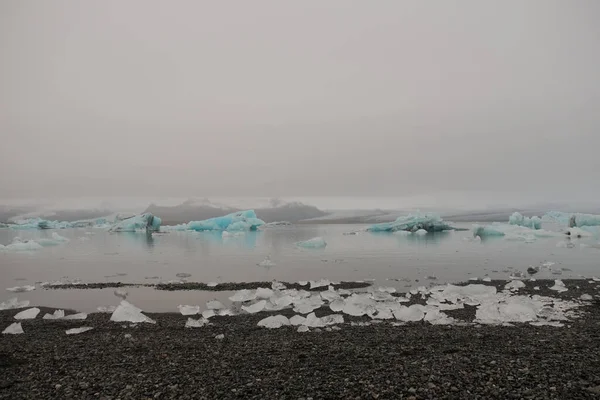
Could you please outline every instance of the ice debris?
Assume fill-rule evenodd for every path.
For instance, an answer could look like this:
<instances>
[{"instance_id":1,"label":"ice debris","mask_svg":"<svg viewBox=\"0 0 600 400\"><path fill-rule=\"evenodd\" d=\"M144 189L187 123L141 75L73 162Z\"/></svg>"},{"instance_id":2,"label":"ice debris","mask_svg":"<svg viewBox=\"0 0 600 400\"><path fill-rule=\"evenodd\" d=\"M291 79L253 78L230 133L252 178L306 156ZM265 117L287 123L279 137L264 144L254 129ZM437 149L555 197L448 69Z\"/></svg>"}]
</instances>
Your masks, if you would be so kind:
<instances>
[{"instance_id":1,"label":"ice debris","mask_svg":"<svg viewBox=\"0 0 600 400\"><path fill-rule=\"evenodd\" d=\"M600 215L589 214L579 213L568 213L556 211L550 211L543 216L542 220L553 221L571 227L596 226L600 226Z\"/></svg>"},{"instance_id":2,"label":"ice debris","mask_svg":"<svg viewBox=\"0 0 600 400\"><path fill-rule=\"evenodd\" d=\"M36 307L19 312L13 317L18 320L35 319L39 313L40 309Z\"/></svg>"},{"instance_id":3,"label":"ice debris","mask_svg":"<svg viewBox=\"0 0 600 400\"><path fill-rule=\"evenodd\" d=\"M74 328L66 330L65 332L67 335L71 335L83 333L89 331L93 329L93 327L81 327L77 328Z\"/></svg>"},{"instance_id":4,"label":"ice debris","mask_svg":"<svg viewBox=\"0 0 600 400\"><path fill-rule=\"evenodd\" d=\"M123 220L114 224L109 230L112 232L134 232L142 230L153 232L159 231L162 222L160 218L155 216L150 213L146 213L134 216Z\"/></svg>"},{"instance_id":5,"label":"ice debris","mask_svg":"<svg viewBox=\"0 0 600 400\"><path fill-rule=\"evenodd\" d=\"M201 318L197 320L191 319L193 318L188 318L188 319L185 325L186 328L199 328L210 324L208 320L204 318Z\"/></svg>"},{"instance_id":6,"label":"ice debris","mask_svg":"<svg viewBox=\"0 0 600 400\"><path fill-rule=\"evenodd\" d=\"M4 329L2 333L5 334L22 334L24 333L21 323L13 323L10 325L5 329Z\"/></svg>"},{"instance_id":7,"label":"ice debris","mask_svg":"<svg viewBox=\"0 0 600 400\"><path fill-rule=\"evenodd\" d=\"M256 299L256 291L247 289L243 289L238 291L233 295L229 297L229 300L233 302L243 302L250 301Z\"/></svg>"},{"instance_id":8,"label":"ice debris","mask_svg":"<svg viewBox=\"0 0 600 400\"><path fill-rule=\"evenodd\" d=\"M264 319L258 322L258 326L267 328L272 329L281 328L279 327L291 325L290 320L286 317L282 315L274 315L276 316L271 316Z\"/></svg>"},{"instance_id":9,"label":"ice debris","mask_svg":"<svg viewBox=\"0 0 600 400\"><path fill-rule=\"evenodd\" d=\"M110 320L116 322L148 323L156 323L155 321L146 316L147 315L142 314L142 310L123 299L111 316Z\"/></svg>"},{"instance_id":10,"label":"ice debris","mask_svg":"<svg viewBox=\"0 0 600 400\"><path fill-rule=\"evenodd\" d=\"M431 213L422 213L418 212L410 215L397 218L394 222L381 223L370 226L366 231L375 232L391 232L404 231L417 232L422 229L428 232L437 232L454 229L450 224L442 220L442 219L439 215Z\"/></svg>"},{"instance_id":11,"label":"ice debris","mask_svg":"<svg viewBox=\"0 0 600 400\"><path fill-rule=\"evenodd\" d=\"M103 313L113 313L116 309L118 307L114 306L99 306L98 308L97 306L97 311Z\"/></svg>"},{"instance_id":12,"label":"ice debris","mask_svg":"<svg viewBox=\"0 0 600 400\"><path fill-rule=\"evenodd\" d=\"M548 289L556 291L560 293L563 292L568 291L568 290L562 280L555 280L555 282L554 286L553 286Z\"/></svg>"},{"instance_id":13,"label":"ice debris","mask_svg":"<svg viewBox=\"0 0 600 400\"><path fill-rule=\"evenodd\" d=\"M316 237L305 241L301 241L296 243L296 246L304 248L309 248L313 249L322 248L326 247L327 245L326 241L321 237Z\"/></svg>"},{"instance_id":14,"label":"ice debris","mask_svg":"<svg viewBox=\"0 0 600 400\"><path fill-rule=\"evenodd\" d=\"M227 231L231 232L238 231L249 231L256 230L261 226L265 224L262 220L258 219L253 209L233 213L223 216L200 221L192 221L186 224L182 224L174 226L168 226L164 227L164 230L182 230L205 231Z\"/></svg>"},{"instance_id":15,"label":"ice debris","mask_svg":"<svg viewBox=\"0 0 600 400\"><path fill-rule=\"evenodd\" d=\"M219 340L223 340L225 337L225 335L223 334L219 334L215 336L215 339Z\"/></svg>"},{"instance_id":16,"label":"ice debris","mask_svg":"<svg viewBox=\"0 0 600 400\"><path fill-rule=\"evenodd\" d=\"M530 217L526 217L518 212L514 212L509 218L509 225L516 225L526 227L532 229L541 229L542 219L536 216Z\"/></svg>"},{"instance_id":17,"label":"ice debris","mask_svg":"<svg viewBox=\"0 0 600 400\"><path fill-rule=\"evenodd\" d=\"M83 320L87 319L87 313L80 313L72 314L65 316L65 314L64 310L60 309L59 310L55 310L53 314L46 313L43 317L43 319L48 320Z\"/></svg>"},{"instance_id":18,"label":"ice debris","mask_svg":"<svg viewBox=\"0 0 600 400\"><path fill-rule=\"evenodd\" d=\"M23 286L20 286L8 288L5 290L12 292L17 292L15 293L22 292L27 292L35 290L35 286L31 285L27 285Z\"/></svg>"},{"instance_id":19,"label":"ice debris","mask_svg":"<svg viewBox=\"0 0 600 400\"><path fill-rule=\"evenodd\" d=\"M580 300L587 301L592 301L593 299L593 297L591 295L587 294L583 294L580 296Z\"/></svg>"},{"instance_id":20,"label":"ice debris","mask_svg":"<svg viewBox=\"0 0 600 400\"><path fill-rule=\"evenodd\" d=\"M271 260L270 255L266 256L264 260L257 264L258 266L265 267L273 267L277 265Z\"/></svg>"},{"instance_id":21,"label":"ice debris","mask_svg":"<svg viewBox=\"0 0 600 400\"><path fill-rule=\"evenodd\" d=\"M55 221L43 219L38 217L39 218L29 218L15 221L14 223L7 225L12 229L18 230L37 229L60 229L73 228L96 227L105 227L110 226L110 222L105 218L99 218L87 220L71 221L73 222L63 221Z\"/></svg>"},{"instance_id":22,"label":"ice debris","mask_svg":"<svg viewBox=\"0 0 600 400\"><path fill-rule=\"evenodd\" d=\"M308 332L309 332L309 327L305 325L300 325L297 330L297 332L301 333Z\"/></svg>"},{"instance_id":23,"label":"ice debris","mask_svg":"<svg viewBox=\"0 0 600 400\"><path fill-rule=\"evenodd\" d=\"M249 306L242 306L241 308L248 313L253 314L261 311L265 308L266 304L266 300L261 300Z\"/></svg>"},{"instance_id":24,"label":"ice debris","mask_svg":"<svg viewBox=\"0 0 600 400\"><path fill-rule=\"evenodd\" d=\"M199 313L200 313L200 307L198 306L183 305L179 305L178 308L180 313L185 316L188 315L195 315Z\"/></svg>"}]
</instances>

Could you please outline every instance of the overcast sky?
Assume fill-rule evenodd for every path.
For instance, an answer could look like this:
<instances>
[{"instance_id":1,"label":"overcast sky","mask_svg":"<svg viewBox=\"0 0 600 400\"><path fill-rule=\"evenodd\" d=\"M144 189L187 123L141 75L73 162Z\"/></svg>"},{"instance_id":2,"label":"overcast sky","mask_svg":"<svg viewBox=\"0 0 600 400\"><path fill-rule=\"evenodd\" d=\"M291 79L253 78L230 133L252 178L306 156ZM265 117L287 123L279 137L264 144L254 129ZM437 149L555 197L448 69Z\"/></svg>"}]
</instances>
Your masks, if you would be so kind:
<instances>
[{"instance_id":1,"label":"overcast sky","mask_svg":"<svg viewBox=\"0 0 600 400\"><path fill-rule=\"evenodd\" d=\"M0 198L68 196L362 196L413 196L444 191L500 191L548 201L557 196L581 200L600 193L600 0L404 1L158 1L47 1L7 0L0 2Z\"/></svg>"}]
</instances>

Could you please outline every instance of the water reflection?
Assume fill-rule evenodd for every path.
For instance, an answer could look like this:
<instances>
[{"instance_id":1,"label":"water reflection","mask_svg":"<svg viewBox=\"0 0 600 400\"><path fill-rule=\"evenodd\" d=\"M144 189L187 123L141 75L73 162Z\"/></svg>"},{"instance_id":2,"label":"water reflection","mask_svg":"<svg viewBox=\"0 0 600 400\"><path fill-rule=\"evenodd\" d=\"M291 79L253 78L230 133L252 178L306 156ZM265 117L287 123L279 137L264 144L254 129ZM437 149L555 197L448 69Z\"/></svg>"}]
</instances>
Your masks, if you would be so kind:
<instances>
[{"instance_id":1,"label":"water reflection","mask_svg":"<svg viewBox=\"0 0 600 400\"><path fill-rule=\"evenodd\" d=\"M404 244L433 245L439 245L443 241L448 239L452 237L452 232L444 231L440 232L433 232L425 234L403 233L377 232L370 232L371 235L378 237L385 237L392 238L400 244Z\"/></svg>"}]
</instances>

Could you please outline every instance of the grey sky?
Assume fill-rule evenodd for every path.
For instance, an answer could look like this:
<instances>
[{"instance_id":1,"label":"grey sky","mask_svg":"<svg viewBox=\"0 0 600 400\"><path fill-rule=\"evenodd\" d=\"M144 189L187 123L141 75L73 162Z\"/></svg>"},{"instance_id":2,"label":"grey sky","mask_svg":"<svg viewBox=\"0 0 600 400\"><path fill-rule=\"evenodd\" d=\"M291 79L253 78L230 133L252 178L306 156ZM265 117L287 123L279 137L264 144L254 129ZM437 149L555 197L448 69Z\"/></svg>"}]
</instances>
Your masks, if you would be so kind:
<instances>
[{"instance_id":1,"label":"grey sky","mask_svg":"<svg viewBox=\"0 0 600 400\"><path fill-rule=\"evenodd\" d=\"M543 199L567 191L574 200L600 195L600 23L600 4L597 0L409 1L130 1L46 1L8 0L0 2L0 198L120 195L217 196L415 195L446 190L505 191Z\"/></svg>"}]
</instances>

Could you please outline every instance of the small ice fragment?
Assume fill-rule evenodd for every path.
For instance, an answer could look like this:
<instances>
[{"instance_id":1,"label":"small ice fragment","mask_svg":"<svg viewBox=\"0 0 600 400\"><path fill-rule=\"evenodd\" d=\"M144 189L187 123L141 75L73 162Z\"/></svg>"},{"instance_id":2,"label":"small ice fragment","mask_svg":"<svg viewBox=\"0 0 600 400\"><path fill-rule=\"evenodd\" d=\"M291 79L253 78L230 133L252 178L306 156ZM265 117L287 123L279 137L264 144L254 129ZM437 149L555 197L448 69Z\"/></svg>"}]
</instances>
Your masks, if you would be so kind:
<instances>
[{"instance_id":1,"label":"small ice fragment","mask_svg":"<svg viewBox=\"0 0 600 400\"><path fill-rule=\"evenodd\" d=\"M13 323L7 327L2 333L5 334L20 334L24 333L23 329L22 328L21 323Z\"/></svg>"},{"instance_id":2,"label":"small ice fragment","mask_svg":"<svg viewBox=\"0 0 600 400\"><path fill-rule=\"evenodd\" d=\"M480 279L477 277L473 277L468 279L471 281L477 281Z\"/></svg>"},{"instance_id":3,"label":"small ice fragment","mask_svg":"<svg viewBox=\"0 0 600 400\"><path fill-rule=\"evenodd\" d=\"M40 309L35 307L20 312L13 317L18 320L35 319L38 314L39 314L40 310Z\"/></svg>"},{"instance_id":4,"label":"small ice fragment","mask_svg":"<svg viewBox=\"0 0 600 400\"><path fill-rule=\"evenodd\" d=\"M448 325L456 323L455 319L449 316L438 310L431 310L433 311L428 311L424 318L425 321L430 323L433 325Z\"/></svg>"},{"instance_id":5,"label":"small ice fragment","mask_svg":"<svg viewBox=\"0 0 600 400\"><path fill-rule=\"evenodd\" d=\"M535 326L547 326L558 327L562 327L565 325L557 321L536 321L534 322L530 322L530 325Z\"/></svg>"},{"instance_id":6,"label":"small ice fragment","mask_svg":"<svg viewBox=\"0 0 600 400\"><path fill-rule=\"evenodd\" d=\"M396 288L392 287L380 287L379 286L378 291L388 293L394 293L396 292Z\"/></svg>"},{"instance_id":7,"label":"small ice fragment","mask_svg":"<svg viewBox=\"0 0 600 400\"><path fill-rule=\"evenodd\" d=\"M308 283L308 281L298 281L298 284L301 286L306 286Z\"/></svg>"},{"instance_id":8,"label":"small ice fragment","mask_svg":"<svg viewBox=\"0 0 600 400\"><path fill-rule=\"evenodd\" d=\"M110 320L115 322L150 323L156 323L156 322L143 314L142 315L142 310L123 299L111 316Z\"/></svg>"},{"instance_id":9,"label":"small ice fragment","mask_svg":"<svg viewBox=\"0 0 600 400\"><path fill-rule=\"evenodd\" d=\"M533 289L537 291L541 289L540 288L539 286L535 286Z\"/></svg>"},{"instance_id":10,"label":"small ice fragment","mask_svg":"<svg viewBox=\"0 0 600 400\"><path fill-rule=\"evenodd\" d=\"M282 315L274 315L276 316L271 316L259 321L257 325L263 327L271 329L281 328L279 327L284 326L290 325L290 320L286 317Z\"/></svg>"},{"instance_id":11,"label":"small ice fragment","mask_svg":"<svg viewBox=\"0 0 600 400\"><path fill-rule=\"evenodd\" d=\"M213 310L206 310L202 312L202 317L206 319L208 319L216 315L215 311Z\"/></svg>"},{"instance_id":12,"label":"small ice fragment","mask_svg":"<svg viewBox=\"0 0 600 400\"><path fill-rule=\"evenodd\" d=\"M272 290L285 290L286 288L286 286L282 283L277 281L273 281L271 286Z\"/></svg>"},{"instance_id":13,"label":"small ice fragment","mask_svg":"<svg viewBox=\"0 0 600 400\"><path fill-rule=\"evenodd\" d=\"M241 308L248 313L253 314L261 311L265 308L266 302L267 304L266 300L261 300L249 306L242 306Z\"/></svg>"},{"instance_id":14,"label":"small ice fragment","mask_svg":"<svg viewBox=\"0 0 600 400\"><path fill-rule=\"evenodd\" d=\"M587 294L583 294L580 296L580 300L586 301L590 301L594 299L593 298L591 295Z\"/></svg>"},{"instance_id":15,"label":"small ice fragment","mask_svg":"<svg viewBox=\"0 0 600 400\"><path fill-rule=\"evenodd\" d=\"M68 320L83 320L87 319L88 314L86 313L78 313L69 315L63 317L63 319Z\"/></svg>"},{"instance_id":16,"label":"small ice fragment","mask_svg":"<svg viewBox=\"0 0 600 400\"><path fill-rule=\"evenodd\" d=\"M197 320L195 320L192 318L188 318L188 319L185 325L186 328L199 328L209 324L209 322L207 319L201 318Z\"/></svg>"},{"instance_id":17,"label":"small ice fragment","mask_svg":"<svg viewBox=\"0 0 600 400\"><path fill-rule=\"evenodd\" d=\"M46 313L43 317L43 319L60 319L64 318L65 315L64 310L55 310L53 314Z\"/></svg>"},{"instance_id":18,"label":"small ice fragment","mask_svg":"<svg viewBox=\"0 0 600 400\"><path fill-rule=\"evenodd\" d=\"M305 325L300 325L297 330L297 332L301 333L308 332L309 332L309 327Z\"/></svg>"},{"instance_id":19,"label":"small ice fragment","mask_svg":"<svg viewBox=\"0 0 600 400\"><path fill-rule=\"evenodd\" d=\"M181 314L185 316L186 315L195 315L199 313L200 313L200 307L198 306L183 305L179 305L178 308Z\"/></svg>"},{"instance_id":20,"label":"small ice fragment","mask_svg":"<svg viewBox=\"0 0 600 400\"><path fill-rule=\"evenodd\" d=\"M20 286L8 288L6 289L7 291L16 292L27 292L35 290L35 286L31 285L27 285L23 286Z\"/></svg>"},{"instance_id":21,"label":"small ice fragment","mask_svg":"<svg viewBox=\"0 0 600 400\"><path fill-rule=\"evenodd\" d=\"M339 314L329 314L331 315L324 316L320 318L321 322L325 325L329 325L342 324L344 323L344 320L343 315Z\"/></svg>"},{"instance_id":22,"label":"small ice fragment","mask_svg":"<svg viewBox=\"0 0 600 400\"><path fill-rule=\"evenodd\" d=\"M600 282L600 278L594 277L592 277L592 280L595 282Z\"/></svg>"},{"instance_id":23,"label":"small ice fragment","mask_svg":"<svg viewBox=\"0 0 600 400\"><path fill-rule=\"evenodd\" d=\"M256 299L267 299L271 298L274 294L274 292L272 289L266 288L257 288L256 291Z\"/></svg>"},{"instance_id":24,"label":"small ice fragment","mask_svg":"<svg viewBox=\"0 0 600 400\"><path fill-rule=\"evenodd\" d=\"M559 292L559 293L564 292L568 290L562 280L555 280L555 285L549 288L551 290L553 290Z\"/></svg>"},{"instance_id":25,"label":"small ice fragment","mask_svg":"<svg viewBox=\"0 0 600 400\"><path fill-rule=\"evenodd\" d=\"M519 280L514 280L506 284L504 288L507 290L517 290L526 286L525 283Z\"/></svg>"},{"instance_id":26,"label":"small ice fragment","mask_svg":"<svg viewBox=\"0 0 600 400\"><path fill-rule=\"evenodd\" d=\"M404 322L419 321L423 319L425 315L421 308L415 306L417 305L413 305L409 307L402 306L398 309L393 311L394 316L396 319Z\"/></svg>"},{"instance_id":27,"label":"small ice fragment","mask_svg":"<svg viewBox=\"0 0 600 400\"><path fill-rule=\"evenodd\" d=\"M294 326L300 325L304 325L306 321L306 318L300 315L296 315L291 318L290 319L290 324Z\"/></svg>"},{"instance_id":28,"label":"small ice fragment","mask_svg":"<svg viewBox=\"0 0 600 400\"><path fill-rule=\"evenodd\" d=\"M276 266L276 263L272 261L269 255L267 255L264 260L257 264L258 266L265 267L272 267Z\"/></svg>"},{"instance_id":29,"label":"small ice fragment","mask_svg":"<svg viewBox=\"0 0 600 400\"><path fill-rule=\"evenodd\" d=\"M256 291L247 289L243 289L238 291L232 296L228 299L233 302L241 302L250 301L256 299Z\"/></svg>"},{"instance_id":30,"label":"small ice fragment","mask_svg":"<svg viewBox=\"0 0 600 400\"><path fill-rule=\"evenodd\" d=\"M485 277L481 280L485 282L490 282L492 281L491 277Z\"/></svg>"},{"instance_id":31,"label":"small ice fragment","mask_svg":"<svg viewBox=\"0 0 600 400\"><path fill-rule=\"evenodd\" d=\"M325 240L321 237L316 237L305 241L301 241L296 243L296 246L304 248L313 248L311 249L323 248L327 246L327 244Z\"/></svg>"},{"instance_id":32,"label":"small ice fragment","mask_svg":"<svg viewBox=\"0 0 600 400\"><path fill-rule=\"evenodd\" d=\"M213 301L208 301L206 304L207 309L218 310L224 309L226 308L220 301L216 300L211 300Z\"/></svg>"},{"instance_id":33,"label":"small ice fragment","mask_svg":"<svg viewBox=\"0 0 600 400\"><path fill-rule=\"evenodd\" d=\"M68 335L78 334L86 332L93 329L93 327L82 327L78 328L73 328L68 330L67 329L65 333Z\"/></svg>"},{"instance_id":34,"label":"small ice fragment","mask_svg":"<svg viewBox=\"0 0 600 400\"><path fill-rule=\"evenodd\" d=\"M215 336L215 339L219 340L223 340L225 337L225 335L223 334L219 334Z\"/></svg>"},{"instance_id":35,"label":"small ice fragment","mask_svg":"<svg viewBox=\"0 0 600 400\"><path fill-rule=\"evenodd\" d=\"M215 287L219 284L216 282L208 282L207 285L209 287Z\"/></svg>"},{"instance_id":36,"label":"small ice fragment","mask_svg":"<svg viewBox=\"0 0 600 400\"><path fill-rule=\"evenodd\" d=\"M97 311L103 313L111 313L115 311L116 310L116 306L99 306L98 308L97 306Z\"/></svg>"}]
</instances>

